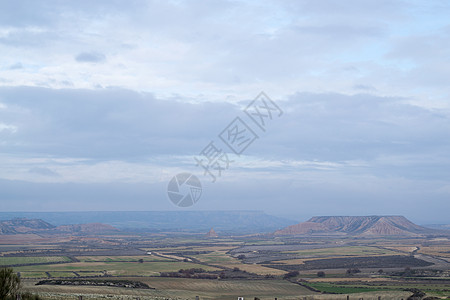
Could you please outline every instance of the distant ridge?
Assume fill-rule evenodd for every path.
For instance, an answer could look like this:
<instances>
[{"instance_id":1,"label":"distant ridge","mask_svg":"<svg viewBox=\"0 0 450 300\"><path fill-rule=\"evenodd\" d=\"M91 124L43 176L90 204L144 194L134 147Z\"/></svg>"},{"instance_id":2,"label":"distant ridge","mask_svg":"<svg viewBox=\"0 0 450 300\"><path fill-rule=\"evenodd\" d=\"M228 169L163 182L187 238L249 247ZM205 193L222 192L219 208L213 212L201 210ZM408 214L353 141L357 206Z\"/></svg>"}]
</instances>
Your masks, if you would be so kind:
<instances>
[{"instance_id":1,"label":"distant ridge","mask_svg":"<svg viewBox=\"0 0 450 300\"><path fill-rule=\"evenodd\" d=\"M53 229L55 226L44 221L39 219L15 218L11 220L0 221L0 234L16 234L36 232Z\"/></svg>"},{"instance_id":2,"label":"distant ridge","mask_svg":"<svg viewBox=\"0 0 450 300\"><path fill-rule=\"evenodd\" d=\"M66 225L62 225L55 228L54 231L59 232L79 233L86 234L104 233L109 232L115 232L119 231L118 229L112 226L107 224L97 223L90 223L88 224L84 224Z\"/></svg>"},{"instance_id":3,"label":"distant ridge","mask_svg":"<svg viewBox=\"0 0 450 300\"><path fill-rule=\"evenodd\" d=\"M11 220L0 221L0 234L9 234L50 233L50 234L55 233L84 234L94 234L99 233L116 232L120 230L112 226L107 224L97 223L84 224L66 225L62 225L57 227L40 219L15 218Z\"/></svg>"},{"instance_id":4,"label":"distant ridge","mask_svg":"<svg viewBox=\"0 0 450 300\"><path fill-rule=\"evenodd\" d=\"M438 231L420 226L413 223L403 216L316 216L305 222L289 226L274 233L276 235L346 235L369 236L414 236L426 234L441 233Z\"/></svg>"},{"instance_id":5,"label":"distant ridge","mask_svg":"<svg viewBox=\"0 0 450 300\"><path fill-rule=\"evenodd\" d=\"M250 234L267 232L271 232L289 225L297 223L292 220L270 215L260 211L253 211L235 210L233 211L103 211L81 212L0 212L0 220L8 220L17 217L26 217L30 219L42 219L56 226L74 224L78 224L99 223L108 224L123 231L148 232L188 232L204 234L213 228L222 235L237 234Z\"/></svg>"}]
</instances>

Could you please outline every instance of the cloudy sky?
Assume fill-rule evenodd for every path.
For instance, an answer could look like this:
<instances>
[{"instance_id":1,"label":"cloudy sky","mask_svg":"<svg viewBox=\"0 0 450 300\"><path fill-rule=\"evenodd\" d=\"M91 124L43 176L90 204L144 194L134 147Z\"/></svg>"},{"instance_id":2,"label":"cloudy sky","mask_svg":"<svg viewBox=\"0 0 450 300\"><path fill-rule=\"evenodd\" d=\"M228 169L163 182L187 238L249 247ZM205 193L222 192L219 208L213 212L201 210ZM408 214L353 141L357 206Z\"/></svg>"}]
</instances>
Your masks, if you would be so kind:
<instances>
[{"instance_id":1,"label":"cloudy sky","mask_svg":"<svg viewBox=\"0 0 450 300\"><path fill-rule=\"evenodd\" d=\"M299 219L315 215L402 214L419 223L450 223L450 5L449 1L330 0L224 1L4 1L0 5L0 211L157 210L181 210L168 200L166 189L170 178L181 172L190 172L202 180L203 196L190 210L222 210L255 209ZM239 157L231 151L218 136L238 116L259 136ZM284 111L281 116L273 115L264 132L242 111L262 90ZM194 161L211 141L230 157L229 167L213 182Z\"/></svg>"}]
</instances>

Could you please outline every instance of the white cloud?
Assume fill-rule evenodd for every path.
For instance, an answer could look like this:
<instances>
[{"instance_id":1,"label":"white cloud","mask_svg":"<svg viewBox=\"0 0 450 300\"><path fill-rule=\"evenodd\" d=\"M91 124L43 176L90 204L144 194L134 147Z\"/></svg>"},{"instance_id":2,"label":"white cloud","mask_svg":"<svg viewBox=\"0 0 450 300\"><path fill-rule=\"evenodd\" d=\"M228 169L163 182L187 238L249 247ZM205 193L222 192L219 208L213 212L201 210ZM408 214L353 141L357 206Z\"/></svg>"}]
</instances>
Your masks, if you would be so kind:
<instances>
[{"instance_id":1,"label":"white cloud","mask_svg":"<svg viewBox=\"0 0 450 300\"><path fill-rule=\"evenodd\" d=\"M2 123L0 123L0 132L3 131L10 131L8 132L13 133L17 132L17 128L16 126Z\"/></svg>"},{"instance_id":2,"label":"white cloud","mask_svg":"<svg viewBox=\"0 0 450 300\"><path fill-rule=\"evenodd\" d=\"M162 96L169 96L174 92L191 98L203 93L207 99L223 101L225 94L237 97L252 97L255 92L263 89L276 96L284 96L297 91L355 93L354 86L372 86L371 92L378 95L419 96L431 95L432 104L418 101L422 105L447 106L445 99L449 94L445 61L445 31L450 25L445 13L450 8L444 3L384 1L347 1L340 3L325 1L239 1L205 2L201 1L177 2L136 2L124 4L99 1L94 3L81 1L74 4L63 4L56 1L43 1L38 5L34 3L3 8L8 12L0 26L0 51L13 54L2 57L10 66L20 61L26 68L11 70L3 69L0 73L4 85L26 85L62 88L70 82L74 88L88 88L114 86L141 91L150 91ZM83 54L96 55L95 60L103 64L78 64L73 58ZM412 57L412 69L403 69ZM352 68L359 72L347 72ZM423 28L429 31L424 35Z\"/></svg>"}]
</instances>

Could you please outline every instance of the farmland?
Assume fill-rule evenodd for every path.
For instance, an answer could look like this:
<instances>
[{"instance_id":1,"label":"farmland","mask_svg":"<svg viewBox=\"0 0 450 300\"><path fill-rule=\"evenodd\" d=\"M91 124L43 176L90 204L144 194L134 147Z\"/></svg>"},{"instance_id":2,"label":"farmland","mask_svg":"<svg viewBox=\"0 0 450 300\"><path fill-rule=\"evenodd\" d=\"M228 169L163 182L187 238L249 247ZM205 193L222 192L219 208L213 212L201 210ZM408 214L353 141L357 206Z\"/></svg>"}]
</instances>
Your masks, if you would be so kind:
<instances>
[{"instance_id":1,"label":"farmland","mask_svg":"<svg viewBox=\"0 0 450 300\"><path fill-rule=\"evenodd\" d=\"M242 295L247 298L274 299L298 299L303 296L309 299L343 299L334 294L349 295L351 299L377 299L381 296L385 299L405 299L413 293L407 289L418 289L430 296L445 298L450 296L450 264L446 259L450 249L450 243L447 239L435 241L418 237L395 240L386 239L324 238L318 237L288 238L259 236L241 237L207 238L200 234L161 234L157 235L145 234L127 236L122 233L115 235L68 238L59 236L49 237L42 241L18 245L5 244L0 246L0 266L11 266L21 276L24 290L37 294L44 299L77 299L77 295L83 295L85 299L136 299L163 299L174 298L193 299L197 296L206 299L232 299ZM151 289L129 288L117 286L89 286L89 280L130 280L148 285ZM87 286L37 284L41 280L86 280ZM323 272L323 276L318 277L318 272ZM17 235L14 240L19 241Z\"/></svg>"}]
</instances>

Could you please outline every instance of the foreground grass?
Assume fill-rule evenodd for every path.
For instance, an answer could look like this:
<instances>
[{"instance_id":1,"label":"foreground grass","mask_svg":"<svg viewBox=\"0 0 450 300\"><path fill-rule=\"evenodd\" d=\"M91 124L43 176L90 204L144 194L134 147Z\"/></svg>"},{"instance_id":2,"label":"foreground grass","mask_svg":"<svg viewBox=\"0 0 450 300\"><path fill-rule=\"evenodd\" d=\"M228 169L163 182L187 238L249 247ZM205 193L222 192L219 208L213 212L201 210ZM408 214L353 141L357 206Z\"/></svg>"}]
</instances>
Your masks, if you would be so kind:
<instances>
[{"instance_id":1,"label":"foreground grass","mask_svg":"<svg viewBox=\"0 0 450 300\"><path fill-rule=\"evenodd\" d=\"M295 299L302 295L310 295L314 293L299 285L282 280L209 280L178 278L142 277L122 277L119 279L140 281L156 289L149 290L143 289L131 289L111 287L79 286L34 286L35 281L25 281L24 289L38 294L44 299L75 299L79 295L84 295L84 299L132 299L138 297L142 299L165 299L170 298L195 299L195 296L200 296L201 299L235 299L240 296L252 299L255 297L262 299Z\"/></svg>"},{"instance_id":2,"label":"foreground grass","mask_svg":"<svg viewBox=\"0 0 450 300\"><path fill-rule=\"evenodd\" d=\"M359 284L342 284L327 282L310 282L305 284L320 291L325 293L348 294L370 292L395 291L403 291L406 289L416 288L424 292L429 296L446 297L450 298L450 290L448 285L440 284L432 285L418 284L414 283L408 284L383 284L382 286Z\"/></svg>"}]
</instances>

